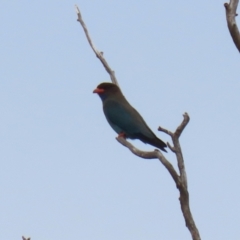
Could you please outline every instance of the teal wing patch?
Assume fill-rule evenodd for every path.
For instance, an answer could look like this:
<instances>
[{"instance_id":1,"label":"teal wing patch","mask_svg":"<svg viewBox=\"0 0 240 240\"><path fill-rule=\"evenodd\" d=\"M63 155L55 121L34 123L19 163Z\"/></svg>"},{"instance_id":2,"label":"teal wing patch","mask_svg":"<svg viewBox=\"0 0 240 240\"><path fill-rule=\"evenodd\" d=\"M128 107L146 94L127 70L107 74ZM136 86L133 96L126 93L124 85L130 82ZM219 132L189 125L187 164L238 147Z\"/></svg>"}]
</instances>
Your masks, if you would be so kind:
<instances>
[{"instance_id":1,"label":"teal wing patch","mask_svg":"<svg viewBox=\"0 0 240 240\"><path fill-rule=\"evenodd\" d=\"M129 103L123 105L123 104L113 100L109 101L106 101L103 107L104 112L107 119L109 123L112 127L117 133L123 132L127 134L130 138L135 136L139 134L142 134L150 138L156 137L155 136L149 128L139 113L133 108L129 105Z\"/></svg>"}]
</instances>

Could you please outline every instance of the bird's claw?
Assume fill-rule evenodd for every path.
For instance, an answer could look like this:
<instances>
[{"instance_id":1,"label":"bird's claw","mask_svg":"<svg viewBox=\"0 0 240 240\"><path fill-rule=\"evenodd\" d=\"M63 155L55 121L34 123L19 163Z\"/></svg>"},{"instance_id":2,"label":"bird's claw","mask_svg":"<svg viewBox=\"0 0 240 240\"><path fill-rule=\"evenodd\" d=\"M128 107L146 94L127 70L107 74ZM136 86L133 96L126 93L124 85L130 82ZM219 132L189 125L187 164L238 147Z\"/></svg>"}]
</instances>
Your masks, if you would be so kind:
<instances>
[{"instance_id":1,"label":"bird's claw","mask_svg":"<svg viewBox=\"0 0 240 240\"><path fill-rule=\"evenodd\" d=\"M119 133L118 138L121 137L125 139L126 139L126 134L124 132L120 132L122 133Z\"/></svg>"}]
</instances>

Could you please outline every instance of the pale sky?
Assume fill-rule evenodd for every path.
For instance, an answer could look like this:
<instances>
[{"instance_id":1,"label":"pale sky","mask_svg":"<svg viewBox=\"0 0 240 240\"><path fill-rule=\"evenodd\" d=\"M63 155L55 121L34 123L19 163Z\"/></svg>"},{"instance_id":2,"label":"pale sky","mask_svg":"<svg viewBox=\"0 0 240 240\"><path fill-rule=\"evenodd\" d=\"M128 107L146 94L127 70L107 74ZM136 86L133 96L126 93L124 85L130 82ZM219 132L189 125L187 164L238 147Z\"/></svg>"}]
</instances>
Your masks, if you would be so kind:
<instances>
[{"instance_id":1,"label":"pale sky","mask_svg":"<svg viewBox=\"0 0 240 240\"><path fill-rule=\"evenodd\" d=\"M90 48L82 29L76 19L74 5L78 4L95 46L103 53L115 73L124 94L129 101L140 113L157 136L165 141L171 141L168 135L157 131L158 125L173 131L182 122L182 114L187 111L191 119L180 139L185 160L189 186L191 210L203 240L240 240L240 191L239 184L240 161L239 150L240 120L240 57L227 29L223 1L113 1L107 0L69 1L25 1L8 0L0 2L0 27L1 33L0 56L0 144L1 148L0 187L0 239L17 240L23 235L34 240L62 240L71 239L94 240L186 240L191 238L184 221L178 200L179 194L170 175L158 160L145 160L137 157L115 140L116 134L108 124L102 111L101 100L91 92L101 82L110 81L109 76ZM136 140L130 142L142 150L153 150L153 147ZM176 160L170 150L165 155L175 167Z\"/></svg>"}]
</instances>

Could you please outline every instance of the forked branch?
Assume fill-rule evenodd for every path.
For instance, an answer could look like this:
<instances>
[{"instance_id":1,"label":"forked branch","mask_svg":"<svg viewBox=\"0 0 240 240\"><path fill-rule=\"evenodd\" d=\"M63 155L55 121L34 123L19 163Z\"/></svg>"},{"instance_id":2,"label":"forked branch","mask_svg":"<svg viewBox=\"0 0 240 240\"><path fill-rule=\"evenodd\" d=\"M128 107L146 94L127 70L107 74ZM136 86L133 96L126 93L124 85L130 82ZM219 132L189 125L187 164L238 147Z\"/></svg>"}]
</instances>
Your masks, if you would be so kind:
<instances>
[{"instance_id":1,"label":"forked branch","mask_svg":"<svg viewBox=\"0 0 240 240\"><path fill-rule=\"evenodd\" d=\"M138 149L121 136L116 138L119 143L128 148L131 152L139 157L146 159L158 159L164 166L168 170L178 189L180 194L179 198L182 212L186 223L186 225L190 232L193 240L200 240L200 236L198 230L196 226L190 210L189 200L189 196L187 182L187 178L185 169L183 156L180 144L179 139L184 129L188 123L190 119L186 112L183 116L184 118L180 125L179 125L174 133L170 131L161 127L160 126L158 130L163 132L167 134L172 138L173 146L168 143L167 144L171 151L175 153L178 163L179 175L172 165L159 150L155 150L150 152L142 151ZM76 6L78 20L83 28L84 31L90 45L96 55L102 63L106 70L109 74L113 83L118 84L114 73L109 66L107 62L103 57L103 54L98 51L94 46L90 37L86 26L83 20L78 7Z\"/></svg>"},{"instance_id":2,"label":"forked branch","mask_svg":"<svg viewBox=\"0 0 240 240\"><path fill-rule=\"evenodd\" d=\"M237 24L235 18L238 15L237 12L236 12L239 0L230 0L230 3L224 3L224 6L226 11L226 15L227 23L229 31L234 43L240 53L240 36Z\"/></svg>"},{"instance_id":3,"label":"forked branch","mask_svg":"<svg viewBox=\"0 0 240 240\"><path fill-rule=\"evenodd\" d=\"M190 232L193 240L201 240L200 235L198 230L195 224L190 208L188 188L187 181L187 177L184 162L183 156L179 140L179 138L190 119L186 112L183 116L184 118L180 125L179 125L174 133L160 126L158 130L163 132L167 134L172 137L173 147L168 142L167 144L176 155L177 161L178 163L179 175L172 165L164 156L160 151L156 150L149 152L141 151L135 147L130 143L123 138L119 137L116 138L121 144L128 148L131 152L140 157L146 159L155 159L153 158L159 159L162 164L163 164L170 174L174 181L179 191L180 195L179 199L181 207L182 212L185 220L186 225Z\"/></svg>"},{"instance_id":4,"label":"forked branch","mask_svg":"<svg viewBox=\"0 0 240 240\"><path fill-rule=\"evenodd\" d=\"M178 175L171 163L168 161L160 151L156 149L157 150L146 152L148 151L143 151L138 149L122 137L117 137L116 140L124 146L128 148L131 152L139 157L146 159L159 159L160 161L167 169L177 185L179 184L179 180L180 180Z\"/></svg>"}]
</instances>

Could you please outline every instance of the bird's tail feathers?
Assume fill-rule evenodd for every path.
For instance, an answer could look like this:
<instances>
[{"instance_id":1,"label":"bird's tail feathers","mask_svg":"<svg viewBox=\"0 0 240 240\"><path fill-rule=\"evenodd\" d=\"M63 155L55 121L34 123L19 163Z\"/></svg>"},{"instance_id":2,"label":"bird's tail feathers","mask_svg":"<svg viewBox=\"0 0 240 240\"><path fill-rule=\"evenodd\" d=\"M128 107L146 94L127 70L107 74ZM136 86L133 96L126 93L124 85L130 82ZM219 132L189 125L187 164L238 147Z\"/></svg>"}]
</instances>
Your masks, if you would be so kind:
<instances>
[{"instance_id":1,"label":"bird's tail feathers","mask_svg":"<svg viewBox=\"0 0 240 240\"><path fill-rule=\"evenodd\" d=\"M164 149L167 147L166 143L165 143L161 140L155 136L154 138L150 138L144 135L141 134L138 136L139 140L140 140L145 143L149 144L160 149L161 150L165 152L168 152Z\"/></svg>"}]
</instances>

